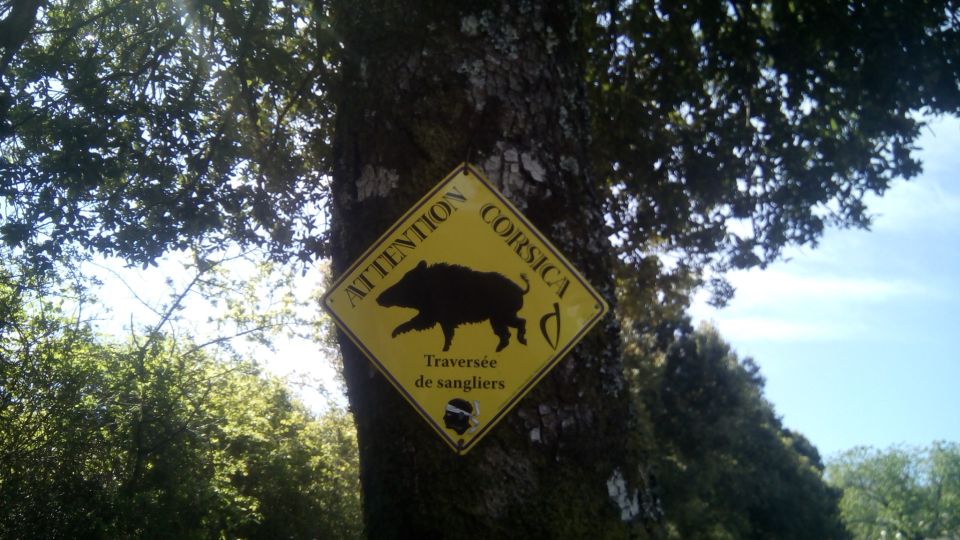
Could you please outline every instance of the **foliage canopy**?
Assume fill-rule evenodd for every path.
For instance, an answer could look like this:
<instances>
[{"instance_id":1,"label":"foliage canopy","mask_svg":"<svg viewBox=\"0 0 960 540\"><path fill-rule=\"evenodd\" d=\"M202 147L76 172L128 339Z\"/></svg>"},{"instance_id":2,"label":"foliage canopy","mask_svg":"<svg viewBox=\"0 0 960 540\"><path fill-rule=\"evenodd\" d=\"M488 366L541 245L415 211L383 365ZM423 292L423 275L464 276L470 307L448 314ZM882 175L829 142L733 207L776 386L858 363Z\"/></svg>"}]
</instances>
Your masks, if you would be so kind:
<instances>
[{"instance_id":1,"label":"foliage canopy","mask_svg":"<svg viewBox=\"0 0 960 540\"><path fill-rule=\"evenodd\" d=\"M5 268L0 271L0 495L0 538L355 538L361 535L356 443L351 417L336 409L318 419L293 398L283 382L263 374L248 361L217 361L207 349L186 337L158 331L123 343L95 333L87 322L67 315L58 304L58 286Z\"/></svg>"},{"instance_id":2,"label":"foliage canopy","mask_svg":"<svg viewBox=\"0 0 960 540\"><path fill-rule=\"evenodd\" d=\"M960 539L960 444L940 442L925 448L894 447L884 450L861 447L852 449L830 461L827 471L829 482L843 490L843 498L840 505L843 519L856 540L883 538L926 539L937 538Z\"/></svg>"},{"instance_id":3,"label":"foliage canopy","mask_svg":"<svg viewBox=\"0 0 960 540\"><path fill-rule=\"evenodd\" d=\"M336 37L348 11L335 2L286 0L151 2L135 0L26 0L0 3L0 195L4 202L0 235L8 245L24 248L42 261L54 258L65 243L75 243L147 264L167 249L202 240L215 244L231 240L268 246L276 257L309 260L329 253L322 213L327 197L334 107L343 97L342 59L352 54ZM869 2L820 0L714 1L685 2L581 2L570 5L581 14L579 45L586 99L593 123L591 183L606 194L620 253L642 273L668 274L655 257L667 253L680 254L683 264L668 271L698 276L705 267L723 269L767 264L789 243L815 243L827 224L867 226L863 195L884 192L892 178L915 176L920 167L910 154L924 114L956 113L960 104L960 25L954 0Z\"/></svg>"},{"instance_id":4,"label":"foliage canopy","mask_svg":"<svg viewBox=\"0 0 960 540\"><path fill-rule=\"evenodd\" d=\"M598 11L590 50L590 94L595 114L595 166L608 181L616 223L625 251L641 258L651 247L682 250L694 266L713 260L722 268L761 265L773 260L787 243L815 243L827 224L865 226L870 222L862 198L868 192L883 193L894 176L911 177L920 170L910 151L921 124L914 113L956 113L960 104L960 33L957 2L775 1L749 3L736 1L654 2L616 2L616 9Z\"/></svg>"}]
</instances>

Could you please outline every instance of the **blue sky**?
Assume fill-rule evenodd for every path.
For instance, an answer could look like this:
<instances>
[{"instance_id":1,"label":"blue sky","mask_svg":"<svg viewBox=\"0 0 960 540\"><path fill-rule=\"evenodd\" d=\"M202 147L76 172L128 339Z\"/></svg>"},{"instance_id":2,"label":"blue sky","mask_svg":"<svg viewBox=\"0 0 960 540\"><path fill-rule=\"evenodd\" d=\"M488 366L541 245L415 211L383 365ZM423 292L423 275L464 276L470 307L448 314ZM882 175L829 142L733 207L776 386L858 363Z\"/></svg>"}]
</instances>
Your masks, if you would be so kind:
<instances>
[{"instance_id":1,"label":"blue sky","mask_svg":"<svg viewBox=\"0 0 960 540\"><path fill-rule=\"evenodd\" d=\"M884 447L896 444L924 445L936 440L960 440L960 186L955 180L960 171L960 122L954 119L932 120L918 144L925 173L909 182L897 181L882 198L871 198L868 205L875 218L871 230L828 230L817 248L794 249L786 253L789 259L766 268L730 274L738 293L728 307L720 310L709 307L701 294L691 311L697 321L712 321L741 357L754 357L767 380L766 394L788 427L806 434L826 457L859 444Z\"/></svg>"}]
</instances>

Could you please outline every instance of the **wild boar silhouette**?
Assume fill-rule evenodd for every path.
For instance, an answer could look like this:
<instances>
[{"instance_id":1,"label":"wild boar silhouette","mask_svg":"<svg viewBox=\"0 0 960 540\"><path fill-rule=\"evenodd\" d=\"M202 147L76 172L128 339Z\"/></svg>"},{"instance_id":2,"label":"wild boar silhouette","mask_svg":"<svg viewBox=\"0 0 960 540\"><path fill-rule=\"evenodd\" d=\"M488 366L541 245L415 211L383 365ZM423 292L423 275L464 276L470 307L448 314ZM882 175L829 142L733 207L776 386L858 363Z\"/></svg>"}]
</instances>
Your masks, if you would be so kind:
<instances>
[{"instance_id":1,"label":"wild boar silhouette","mask_svg":"<svg viewBox=\"0 0 960 540\"><path fill-rule=\"evenodd\" d=\"M444 337L443 351L449 351L456 327L466 323L475 323L489 320L494 333L500 339L495 351L500 351L510 343L510 327L517 329L517 340L526 346L526 321L517 315L523 304L523 297L529 291L530 285L526 275L520 274L527 288L522 288L507 277L495 272L481 272L463 266L445 263L428 264L422 260L415 268L409 271L394 284L377 297L377 304L386 307L403 307L417 309L419 313L393 330L392 337L408 332L426 330L440 324Z\"/></svg>"}]
</instances>

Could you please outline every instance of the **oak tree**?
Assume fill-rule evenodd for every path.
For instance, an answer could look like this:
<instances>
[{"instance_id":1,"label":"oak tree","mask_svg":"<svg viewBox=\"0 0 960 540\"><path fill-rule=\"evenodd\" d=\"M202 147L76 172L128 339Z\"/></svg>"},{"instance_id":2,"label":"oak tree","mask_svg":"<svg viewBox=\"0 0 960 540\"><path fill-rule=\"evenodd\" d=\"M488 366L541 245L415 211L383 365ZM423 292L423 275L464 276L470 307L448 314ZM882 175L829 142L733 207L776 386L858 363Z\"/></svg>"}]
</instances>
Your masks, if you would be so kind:
<instances>
[{"instance_id":1,"label":"oak tree","mask_svg":"<svg viewBox=\"0 0 960 540\"><path fill-rule=\"evenodd\" d=\"M911 153L924 114L955 114L960 106L958 4L953 0L871 2L819 0L647 2L615 1L481 1L463 5L435 0L182 2L11 0L0 4L0 194L3 198L0 239L37 265L50 265L71 244L149 264L168 248L236 242L264 246L278 259L309 261L328 256L340 271L435 181L464 159L476 163L612 302L615 264L625 264L653 299L704 279L705 271L767 264L791 243L815 243L826 226L867 226L864 197L920 170ZM657 509L633 446L617 323L611 318L596 330L466 460L452 457L348 341L342 341L345 372L358 430L368 533L377 537L625 537L630 527L656 534ZM719 302L731 293L720 280L715 288Z\"/></svg>"},{"instance_id":2,"label":"oak tree","mask_svg":"<svg viewBox=\"0 0 960 540\"><path fill-rule=\"evenodd\" d=\"M956 443L936 442L924 448L892 447L882 450L865 447L852 448L828 462L828 478L833 485L844 490L840 507L844 521L856 540L871 538L898 538L913 539L942 538L960 538L960 446Z\"/></svg>"}]
</instances>

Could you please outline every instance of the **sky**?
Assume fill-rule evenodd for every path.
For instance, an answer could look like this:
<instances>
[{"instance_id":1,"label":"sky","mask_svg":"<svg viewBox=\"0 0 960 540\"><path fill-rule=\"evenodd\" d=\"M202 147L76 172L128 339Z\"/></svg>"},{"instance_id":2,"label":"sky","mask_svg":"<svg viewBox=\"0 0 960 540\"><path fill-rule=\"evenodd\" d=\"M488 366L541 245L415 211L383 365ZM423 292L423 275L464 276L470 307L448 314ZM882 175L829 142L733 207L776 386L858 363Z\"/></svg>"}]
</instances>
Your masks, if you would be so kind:
<instances>
[{"instance_id":1,"label":"sky","mask_svg":"<svg viewBox=\"0 0 960 540\"><path fill-rule=\"evenodd\" d=\"M83 269L85 274L101 281L96 309L84 308L103 334L120 337L129 336L131 323L139 336L157 324L173 298L183 293L196 274L184 265L192 263L192 257L179 251L161 257L156 267L127 267L121 259L97 257ZM346 406L346 399L340 387L333 355L319 347L309 338L282 332L274 336L272 349L259 343L241 338L231 340L231 346L245 358L251 359L269 372L286 380L298 393L303 402L316 412L322 412L331 405ZM191 335L197 344L236 332L236 328L220 330L207 319L218 317L226 308L225 302L213 304L193 289L183 298L183 308L175 313L176 319L162 328L166 333L175 328L175 335ZM295 291L302 305L297 310L302 319L314 319L320 307L310 296L323 288L325 265L319 265L303 275L297 275ZM234 280L257 280L258 269L250 259L237 257L223 266ZM238 298L249 306L256 304L264 308L277 305L280 294L274 294L261 285L254 297ZM298 327L298 333L309 333L308 327Z\"/></svg>"},{"instance_id":2,"label":"sky","mask_svg":"<svg viewBox=\"0 0 960 540\"><path fill-rule=\"evenodd\" d=\"M729 277L738 292L726 309L710 308L705 293L699 295L690 312L696 321L712 322L741 357L753 357L766 379L766 394L787 427L804 433L827 458L855 446L926 445L936 440L960 441L960 200L960 122L954 119L932 120L918 143L925 172L910 181L897 180L882 198L870 197L868 207L875 218L870 230L828 229L817 248L789 249L786 260L762 269L730 273Z\"/></svg>"},{"instance_id":3,"label":"sky","mask_svg":"<svg viewBox=\"0 0 960 540\"><path fill-rule=\"evenodd\" d=\"M735 272L728 276L738 292L727 307L719 310L707 305L707 292L698 295L690 311L695 320L712 322L741 357L753 357L767 380L765 393L788 428L804 433L827 458L860 444L883 448L896 444L925 445L937 440L960 441L960 238L960 184L954 180L960 170L960 121L948 119L933 121L918 143L925 173L909 182L897 181L882 198L870 198L868 206L875 217L871 230L828 230L817 247L787 250L787 259L762 270ZM133 294L157 306L170 294L164 278L182 283L189 279L171 255L154 270L122 269L119 261L101 261L113 270L92 269L104 282L102 298L111 310L103 318L110 333L121 333L131 319L146 322L155 318ZM345 399L337 390L331 359L309 341L278 340L276 353L261 349L253 353L274 373L294 381L306 376L325 381L325 393L311 386L303 387L302 398L315 409L322 410L330 397L343 406ZM185 312L191 319L204 320L210 307L194 301ZM299 287L305 292L319 286L322 276L312 272ZM125 283L118 280L114 272L122 273Z\"/></svg>"}]
</instances>

